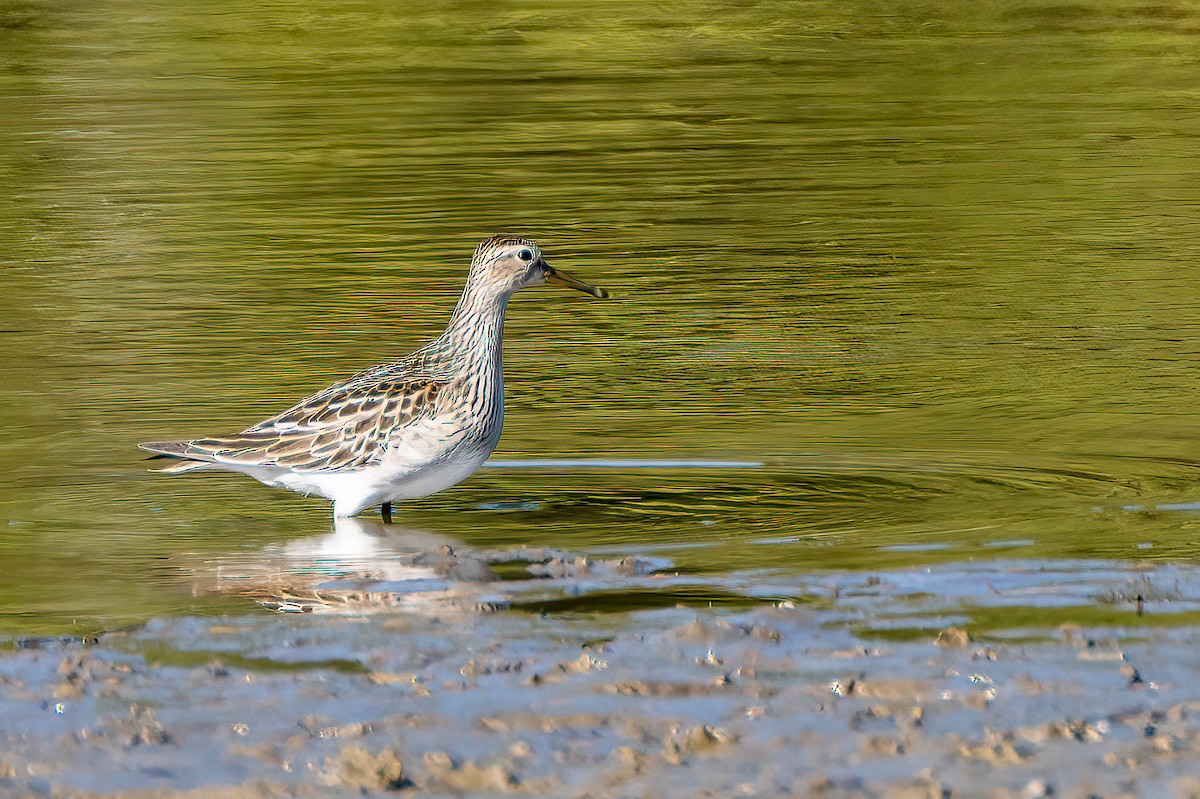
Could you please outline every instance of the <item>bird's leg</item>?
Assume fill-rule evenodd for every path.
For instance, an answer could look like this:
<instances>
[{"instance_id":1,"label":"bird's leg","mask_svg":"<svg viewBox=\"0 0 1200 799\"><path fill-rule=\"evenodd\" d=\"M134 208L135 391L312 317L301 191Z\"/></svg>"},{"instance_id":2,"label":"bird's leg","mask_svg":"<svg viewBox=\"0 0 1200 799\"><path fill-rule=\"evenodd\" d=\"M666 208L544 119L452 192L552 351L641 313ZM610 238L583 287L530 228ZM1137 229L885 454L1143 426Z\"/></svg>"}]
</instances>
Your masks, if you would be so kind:
<instances>
[{"instance_id":1,"label":"bird's leg","mask_svg":"<svg viewBox=\"0 0 1200 799\"><path fill-rule=\"evenodd\" d=\"M392 502L384 502L381 507L381 514L383 522L387 524L392 524Z\"/></svg>"}]
</instances>

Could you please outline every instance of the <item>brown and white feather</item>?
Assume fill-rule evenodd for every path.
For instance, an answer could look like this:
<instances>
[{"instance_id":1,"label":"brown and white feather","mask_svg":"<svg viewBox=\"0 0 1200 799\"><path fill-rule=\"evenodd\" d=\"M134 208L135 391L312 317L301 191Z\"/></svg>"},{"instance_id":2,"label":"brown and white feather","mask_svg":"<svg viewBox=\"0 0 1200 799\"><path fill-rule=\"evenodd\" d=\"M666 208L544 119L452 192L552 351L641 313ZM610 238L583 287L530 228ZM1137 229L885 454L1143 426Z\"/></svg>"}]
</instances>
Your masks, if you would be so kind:
<instances>
[{"instance_id":1,"label":"brown and white feather","mask_svg":"<svg viewBox=\"0 0 1200 799\"><path fill-rule=\"evenodd\" d=\"M208 468L244 472L265 483L333 498L337 515L350 515L380 502L427 495L460 481L480 466L498 442L503 421L502 329L509 296L526 283L512 282L519 261L514 254L527 247L541 256L532 240L497 235L481 243L474 256L464 291L445 331L436 340L403 358L364 370L306 398L287 409L235 434L140 444L143 449L176 460L160 471L176 473Z\"/></svg>"}]
</instances>

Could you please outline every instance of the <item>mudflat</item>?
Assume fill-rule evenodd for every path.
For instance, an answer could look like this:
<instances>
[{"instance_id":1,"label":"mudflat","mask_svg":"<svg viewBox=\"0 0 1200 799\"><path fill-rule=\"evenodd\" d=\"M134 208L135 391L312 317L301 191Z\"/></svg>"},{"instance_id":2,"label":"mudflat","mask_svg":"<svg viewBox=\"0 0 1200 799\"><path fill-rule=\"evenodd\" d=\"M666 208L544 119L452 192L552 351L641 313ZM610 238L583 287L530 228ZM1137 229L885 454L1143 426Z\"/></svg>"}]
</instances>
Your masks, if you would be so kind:
<instances>
[{"instance_id":1,"label":"mudflat","mask_svg":"<svg viewBox=\"0 0 1200 799\"><path fill-rule=\"evenodd\" d=\"M632 797L651 796L1009 797L1192 796L1200 793L1195 765L1200 736L1200 632L1194 567L1092 561L959 563L875 573L827 572L797 578L750 573L727 575L689 600L698 578L673 572L669 563L636 559L592 560L544 550L468 551L428 541L437 548L392 559L403 574L367 569L298 568L295 557L197 576L197 589L252 597L266 610L223 617L163 618L91 639L11 638L0 652L0 795L80 797L315 797L352 795ZM627 603L641 585L655 601L643 608L605 613L605 598L619 590Z\"/></svg>"}]
</instances>

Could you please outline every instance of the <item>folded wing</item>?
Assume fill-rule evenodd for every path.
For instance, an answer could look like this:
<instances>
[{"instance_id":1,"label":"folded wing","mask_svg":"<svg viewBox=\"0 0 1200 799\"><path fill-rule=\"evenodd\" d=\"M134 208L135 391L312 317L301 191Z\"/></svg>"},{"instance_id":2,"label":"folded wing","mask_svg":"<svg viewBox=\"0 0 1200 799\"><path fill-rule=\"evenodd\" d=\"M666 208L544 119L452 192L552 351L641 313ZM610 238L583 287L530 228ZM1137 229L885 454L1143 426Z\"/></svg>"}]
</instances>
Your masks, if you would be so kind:
<instances>
[{"instance_id":1,"label":"folded wing","mask_svg":"<svg viewBox=\"0 0 1200 799\"><path fill-rule=\"evenodd\" d=\"M432 415L436 399L445 383L430 379L386 379L372 381L368 386L354 381L312 396L283 412L234 435L183 441L141 443L141 448L165 456L234 467L280 467L299 472L338 471L363 468L380 458L390 438L403 435L403 429L416 420Z\"/></svg>"}]
</instances>

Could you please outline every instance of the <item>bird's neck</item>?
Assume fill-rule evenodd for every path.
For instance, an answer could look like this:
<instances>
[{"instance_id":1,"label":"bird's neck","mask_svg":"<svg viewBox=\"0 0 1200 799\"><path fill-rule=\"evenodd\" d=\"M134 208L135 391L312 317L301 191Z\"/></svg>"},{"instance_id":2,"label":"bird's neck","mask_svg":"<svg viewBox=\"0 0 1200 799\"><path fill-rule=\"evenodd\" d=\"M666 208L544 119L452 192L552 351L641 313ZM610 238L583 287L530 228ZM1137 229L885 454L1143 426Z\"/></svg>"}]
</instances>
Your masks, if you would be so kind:
<instances>
[{"instance_id":1,"label":"bird's neck","mask_svg":"<svg viewBox=\"0 0 1200 799\"><path fill-rule=\"evenodd\" d=\"M486 363L500 367L504 318L511 293L497 291L483 282L469 279L467 285L441 338L450 355L456 359L462 359L471 364Z\"/></svg>"}]
</instances>

